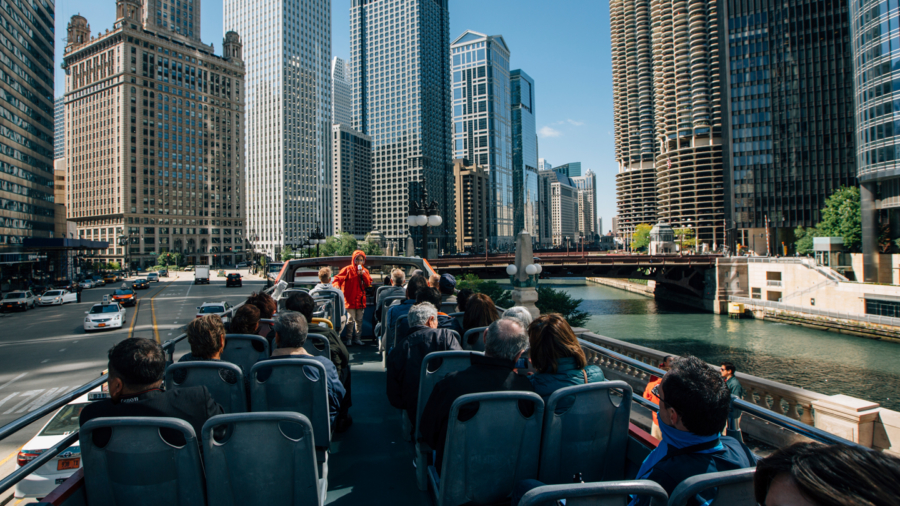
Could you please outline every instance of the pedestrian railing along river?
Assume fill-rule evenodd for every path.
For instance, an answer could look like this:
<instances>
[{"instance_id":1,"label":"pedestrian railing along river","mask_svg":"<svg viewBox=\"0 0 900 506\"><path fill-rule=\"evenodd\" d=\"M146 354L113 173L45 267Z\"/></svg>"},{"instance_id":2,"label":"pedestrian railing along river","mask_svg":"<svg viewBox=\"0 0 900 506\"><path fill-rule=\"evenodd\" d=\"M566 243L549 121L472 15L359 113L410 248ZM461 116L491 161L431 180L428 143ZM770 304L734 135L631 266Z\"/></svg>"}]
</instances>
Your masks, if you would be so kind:
<instances>
[{"instance_id":1,"label":"pedestrian railing along river","mask_svg":"<svg viewBox=\"0 0 900 506\"><path fill-rule=\"evenodd\" d=\"M789 311L796 312L825 317L892 326L900 326L900 318L887 317L883 316L856 313L821 310L806 306L795 306L779 302L735 296L728 296L728 301L742 303L746 305L755 306L776 310Z\"/></svg>"}]
</instances>

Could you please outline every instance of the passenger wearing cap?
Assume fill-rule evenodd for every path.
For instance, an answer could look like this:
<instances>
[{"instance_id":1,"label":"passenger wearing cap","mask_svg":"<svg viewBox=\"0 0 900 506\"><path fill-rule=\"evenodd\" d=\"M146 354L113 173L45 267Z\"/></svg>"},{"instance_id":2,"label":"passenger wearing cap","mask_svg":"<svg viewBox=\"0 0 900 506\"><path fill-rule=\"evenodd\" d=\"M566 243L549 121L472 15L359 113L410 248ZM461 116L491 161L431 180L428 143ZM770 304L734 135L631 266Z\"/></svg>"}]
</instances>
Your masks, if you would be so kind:
<instances>
[{"instance_id":1,"label":"passenger wearing cap","mask_svg":"<svg viewBox=\"0 0 900 506\"><path fill-rule=\"evenodd\" d=\"M457 298L455 294L456 280L453 275L446 273L440 276L439 285L438 287L441 294L441 301L440 312L449 313L457 312Z\"/></svg>"}]
</instances>

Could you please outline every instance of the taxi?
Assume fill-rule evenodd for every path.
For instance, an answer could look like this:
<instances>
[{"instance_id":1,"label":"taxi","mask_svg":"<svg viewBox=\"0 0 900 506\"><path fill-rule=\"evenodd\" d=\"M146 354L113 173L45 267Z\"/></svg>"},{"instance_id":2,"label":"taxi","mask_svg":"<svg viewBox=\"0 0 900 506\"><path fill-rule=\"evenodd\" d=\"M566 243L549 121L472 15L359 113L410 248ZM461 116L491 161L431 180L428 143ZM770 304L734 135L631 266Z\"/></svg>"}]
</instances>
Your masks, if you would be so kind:
<instances>
[{"instance_id":1,"label":"taxi","mask_svg":"<svg viewBox=\"0 0 900 506\"><path fill-rule=\"evenodd\" d=\"M85 312L86 315L83 326L85 332L110 328L122 328L125 322L126 310L119 303L112 301L109 295L104 295L102 303L93 305L90 310Z\"/></svg>"},{"instance_id":2,"label":"taxi","mask_svg":"<svg viewBox=\"0 0 900 506\"><path fill-rule=\"evenodd\" d=\"M112 300L124 306L136 306L136 294L134 290L123 283L122 287L114 291L112 295Z\"/></svg>"},{"instance_id":3,"label":"taxi","mask_svg":"<svg viewBox=\"0 0 900 506\"><path fill-rule=\"evenodd\" d=\"M140 289L147 289L149 288L149 284L148 280L143 278L139 278L139 279L134 280L132 284L132 288L135 290Z\"/></svg>"}]
</instances>

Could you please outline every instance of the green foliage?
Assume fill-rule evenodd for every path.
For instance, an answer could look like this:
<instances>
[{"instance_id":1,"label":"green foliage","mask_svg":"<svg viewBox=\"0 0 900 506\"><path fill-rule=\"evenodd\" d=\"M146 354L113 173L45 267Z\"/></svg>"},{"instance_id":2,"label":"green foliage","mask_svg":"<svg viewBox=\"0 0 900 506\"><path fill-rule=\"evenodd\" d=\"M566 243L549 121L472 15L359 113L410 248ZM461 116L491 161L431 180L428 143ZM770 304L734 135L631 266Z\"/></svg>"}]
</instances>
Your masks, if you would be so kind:
<instances>
[{"instance_id":1,"label":"green foliage","mask_svg":"<svg viewBox=\"0 0 900 506\"><path fill-rule=\"evenodd\" d=\"M287 261L293 258L294 254L294 252L290 245L285 245L285 247L281 250L280 257L282 261Z\"/></svg>"},{"instance_id":2,"label":"green foliage","mask_svg":"<svg viewBox=\"0 0 900 506\"><path fill-rule=\"evenodd\" d=\"M476 274L467 274L457 279L457 290L468 289L476 293L483 293L492 299L496 306L506 308L510 307L514 304L511 298L510 291L502 288L497 281L487 281L480 279Z\"/></svg>"},{"instance_id":3,"label":"green foliage","mask_svg":"<svg viewBox=\"0 0 900 506\"><path fill-rule=\"evenodd\" d=\"M578 309L583 300L574 298L569 294L563 290L557 290L547 286L540 286L537 288L538 294L538 299L536 305L542 314L553 313L558 313L562 315L572 327L579 327L584 325L590 316L588 312L582 311Z\"/></svg>"},{"instance_id":4,"label":"green foliage","mask_svg":"<svg viewBox=\"0 0 900 506\"><path fill-rule=\"evenodd\" d=\"M843 237L845 247L852 251L858 251L861 244L861 218L860 193L858 187L842 187L833 193L826 201L826 205L821 214L822 220L817 227L823 236L834 237Z\"/></svg>"},{"instance_id":5,"label":"green foliage","mask_svg":"<svg viewBox=\"0 0 900 506\"><path fill-rule=\"evenodd\" d=\"M631 245L633 250L641 250L649 247L650 239L649 235L653 225L647 224L638 224L635 229Z\"/></svg>"},{"instance_id":6,"label":"green foliage","mask_svg":"<svg viewBox=\"0 0 900 506\"><path fill-rule=\"evenodd\" d=\"M157 259L157 265L162 266L168 267L170 265L181 265L184 260L183 255L180 253L167 252L159 255Z\"/></svg>"},{"instance_id":7,"label":"green foliage","mask_svg":"<svg viewBox=\"0 0 900 506\"><path fill-rule=\"evenodd\" d=\"M461 277L457 279L457 290L467 289L478 292L478 288L482 281L477 275L473 274L466 274Z\"/></svg>"},{"instance_id":8,"label":"green foliage","mask_svg":"<svg viewBox=\"0 0 900 506\"><path fill-rule=\"evenodd\" d=\"M362 250L367 256L378 255L384 255L384 251L377 243L373 242L364 241L358 243L358 249Z\"/></svg>"},{"instance_id":9,"label":"green foliage","mask_svg":"<svg viewBox=\"0 0 900 506\"><path fill-rule=\"evenodd\" d=\"M675 236L675 240L684 248L692 248L696 246L695 229L688 227L678 228L674 229Z\"/></svg>"},{"instance_id":10,"label":"green foliage","mask_svg":"<svg viewBox=\"0 0 900 506\"><path fill-rule=\"evenodd\" d=\"M326 238L326 242L324 246L320 246L320 254L323 256L350 256L358 248L357 241L353 235L345 232L339 232L338 236L330 236Z\"/></svg>"},{"instance_id":11,"label":"green foliage","mask_svg":"<svg viewBox=\"0 0 900 506\"><path fill-rule=\"evenodd\" d=\"M797 239L795 242L795 247L798 254L803 255L813 254L813 238L816 236L823 236L816 227L811 227L805 228L801 226L796 228L794 232Z\"/></svg>"}]
</instances>

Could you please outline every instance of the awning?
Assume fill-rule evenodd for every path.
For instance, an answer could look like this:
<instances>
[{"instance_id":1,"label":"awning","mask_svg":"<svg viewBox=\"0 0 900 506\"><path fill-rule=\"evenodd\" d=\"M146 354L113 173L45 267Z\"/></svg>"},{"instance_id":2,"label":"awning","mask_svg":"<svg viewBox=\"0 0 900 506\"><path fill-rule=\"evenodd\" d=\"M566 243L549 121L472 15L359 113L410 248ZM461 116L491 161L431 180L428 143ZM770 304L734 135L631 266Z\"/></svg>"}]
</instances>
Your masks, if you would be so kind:
<instances>
[{"instance_id":1,"label":"awning","mask_svg":"<svg viewBox=\"0 0 900 506\"><path fill-rule=\"evenodd\" d=\"M26 250L80 250L84 249L95 250L109 249L109 242L105 241L96 241L80 239L56 238L26 238L23 245Z\"/></svg>"}]
</instances>

